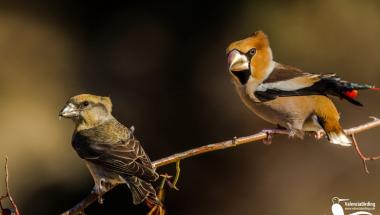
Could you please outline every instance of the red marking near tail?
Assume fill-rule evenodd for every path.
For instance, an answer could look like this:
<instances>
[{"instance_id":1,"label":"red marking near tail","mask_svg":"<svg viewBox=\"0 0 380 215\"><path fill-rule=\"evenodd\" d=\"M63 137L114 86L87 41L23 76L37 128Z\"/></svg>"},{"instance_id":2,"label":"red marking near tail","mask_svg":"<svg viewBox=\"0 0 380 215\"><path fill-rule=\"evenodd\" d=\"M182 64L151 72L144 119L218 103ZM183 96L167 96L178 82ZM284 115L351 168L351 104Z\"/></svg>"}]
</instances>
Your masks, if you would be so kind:
<instances>
[{"instance_id":1,"label":"red marking near tail","mask_svg":"<svg viewBox=\"0 0 380 215\"><path fill-rule=\"evenodd\" d=\"M346 91L344 94L349 97L352 98L354 98L358 96L358 91L356 90L352 90L350 91Z\"/></svg>"},{"instance_id":2,"label":"red marking near tail","mask_svg":"<svg viewBox=\"0 0 380 215\"><path fill-rule=\"evenodd\" d=\"M380 91L380 88L374 87L369 89L372 90Z\"/></svg>"}]
</instances>

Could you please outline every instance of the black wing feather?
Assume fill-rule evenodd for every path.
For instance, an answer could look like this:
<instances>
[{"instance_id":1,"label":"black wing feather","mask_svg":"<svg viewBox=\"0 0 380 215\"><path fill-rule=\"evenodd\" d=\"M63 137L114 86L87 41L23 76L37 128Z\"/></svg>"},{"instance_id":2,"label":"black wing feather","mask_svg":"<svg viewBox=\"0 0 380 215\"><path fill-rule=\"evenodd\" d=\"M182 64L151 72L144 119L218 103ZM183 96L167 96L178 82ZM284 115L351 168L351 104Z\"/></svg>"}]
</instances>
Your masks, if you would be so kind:
<instances>
[{"instance_id":1,"label":"black wing feather","mask_svg":"<svg viewBox=\"0 0 380 215\"><path fill-rule=\"evenodd\" d=\"M148 181L154 181L159 177L153 168L150 160L137 139L133 137L114 143L107 143L108 139L103 137L99 138L99 135L87 135L93 132L88 130L75 134L72 143L74 148L82 159L88 160L124 177L135 176ZM99 134L99 130L95 133Z\"/></svg>"},{"instance_id":2,"label":"black wing feather","mask_svg":"<svg viewBox=\"0 0 380 215\"><path fill-rule=\"evenodd\" d=\"M298 96L313 95L329 95L336 96L340 98L345 99L354 105L363 106L361 103L346 95L345 93L352 90L356 90L369 89L374 87L370 85L353 83L342 80L334 74L320 74L318 78L319 80L314 83L313 85L302 88L295 90L283 90L285 89L262 87L267 90L261 91L255 91L255 95L259 100L263 102L272 100L278 97ZM281 66L274 70L271 74L262 84L264 86L268 86L272 83L281 81L285 81L304 76L313 75L309 73L305 73L298 69L293 67L287 68L289 67Z\"/></svg>"}]
</instances>

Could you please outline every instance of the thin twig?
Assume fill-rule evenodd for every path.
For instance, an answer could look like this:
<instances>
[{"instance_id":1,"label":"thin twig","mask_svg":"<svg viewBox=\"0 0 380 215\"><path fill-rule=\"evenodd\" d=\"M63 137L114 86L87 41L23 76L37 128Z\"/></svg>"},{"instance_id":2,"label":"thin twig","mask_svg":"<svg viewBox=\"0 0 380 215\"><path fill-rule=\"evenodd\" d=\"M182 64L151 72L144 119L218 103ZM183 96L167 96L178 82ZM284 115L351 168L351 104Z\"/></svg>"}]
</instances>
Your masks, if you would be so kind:
<instances>
[{"instance_id":1,"label":"thin twig","mask_svg":"<svg viewBox=\"0 0 380 215\"><path fill-rule=\"evenodd\" d=\"M20 214L17 206L10 193L9 183L9 179L8 162L8 157L6 157L5 165L6 175L6 184L7 194L13 208L14 208L15 212L16 215L19 215Z\"/></svg>"},{"instance_id":2,"label":"thin twig","mask_svg":"<svg viewBox=\"0 0 380 215\"><path fill-rule=\"evenodd\" d=\"M239 138L235 138L232 140L228 140L223 142L212 144L207 145L192 149L179 153L157 160L153 162L153 166L157 168L158 167L164 166L169 164L174 163L179 160L185 159L191 157L213 151L225 149L243 144L244 144L261 140L264 140L268 138L268 132L262 132L264 131L248 136ZM351 128L345 130L346 135L350 135L358 133L380 126L380 119L374 117L370 117L374 120L373 121ZM273 130L272 134L290 134L285 131L281 131L277 130Z\"/></svg>"},{"instance_id":3,"label":"thin twig","mask_svg":"<svg viewBox=\"0 0 380 215\"><path fill-rule=\"evenodd\" d=\"M179 190L178 186L177 188L177 183L179 179L181 171L180 162L180 161L179 159L176 163L176 173L175 177L173 181L173 188L177 190Z\"/></svg>"},{"instance_id":4,"label":"thin twig","mask_svg":"<svg viewBox=\"0 0 380 215\"><path fill-rule=\"evenodd\" d=\"M173 163L175 163L181 160L191 157L210 152L229 148L238 146L244 144L258 141L263 140L267 140L270 135L268 137L268 130L266 130L252 135L233 139L217 143L207 145L192 149L179 153L174 154L164 158L162 158L153 162L153 167L157 168L163 166ZM96 201L98 197L91 194L72 208L64 213L62 215L71 215L78 214L91 204ZM345 130L346 135L352 135L358 133L380 126L380 120L374 117L370 117L374 120L364 124L351 128ZM271 134L289 134L289 132L285 131L272 130ZM374 160L374 158L366 158L366 160ZM380 159L380 158L375 157L376 159ZM355 139L354 142L355 145Z\"/></svg>"},{"instance_id":5,"label":"thin twig","mask_svg":"<svg viewBox=\"0 0 380 215\"><path fill-rule=\"evenodd\" d=\"M380 156L376 156L370 157L365 156L361 151L354 134L351 135L351 136L353 140L353 145L354 143L355 149L356 151L363 163L364 169L367 174L370 174L367 164L367 161L371 160L375 160L380 159Z\"/></svg>"},{"instance_id":6,"label":"thin twig","mask_svg":"<svg viewBox=\"0 0 380 215\"><path fill-rule=\"evenodd\" d=\"M1 196L0 199L0 212L2 212L4 210L1 200L7 196Z\"/></svg>"},{"instance_id":7,"label":"thin twig","mask_svg":"<svg viewBox=\"0 0 380 215\"><path fill-rule=\"evenodd\" d=\"M8 162L8 158L6 155L5 160L5 178L6 194L0 197L0 202L1 210L3 210L3 206L1 204L1 200L8 198L14 210L14 214L16 215L20 215L18 208L10 193L9 182L9 177Z\"/></svg>"},{"instance_id":8,"label":"thin twig","mask_svg":"<svg viewBox=\"0 0 380 215\"><path fill-rule=\"evenodd\" d=\"M84 209L91 205L93 202L98 200L99 199L99 195L94 192L92 192L84 198L81 202L77 204L69 210L61 214L62 215L82 214L86 214L84 212ZM114 187L110 187L107 192L108 192L116 186L112 186ZM103 195L105 194L104 192Z\"/></svg>"}]
</instances>

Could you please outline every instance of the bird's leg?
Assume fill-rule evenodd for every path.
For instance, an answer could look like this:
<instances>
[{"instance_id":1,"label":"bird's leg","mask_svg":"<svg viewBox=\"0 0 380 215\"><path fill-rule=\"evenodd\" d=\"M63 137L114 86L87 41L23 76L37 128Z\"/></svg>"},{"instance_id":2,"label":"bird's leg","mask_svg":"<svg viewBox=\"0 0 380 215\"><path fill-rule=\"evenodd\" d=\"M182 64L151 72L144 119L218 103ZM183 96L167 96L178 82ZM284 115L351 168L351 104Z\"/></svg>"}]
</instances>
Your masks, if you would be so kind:
<instances>
[{"instance_id":1,"label":"bird's leg","mask_svg":"<svg viewBox=\"0 0 380 215\"><path fill-rule=\"evenodd\" d=\"M105 192L107 192L108 188L107 190L107 184L108 184L104 178L100 178L97 184L96 182L93 189L93 192L98 196L98 200L99 204L103 204L104 200L102 197Z\"/></svg>"},{"instance_id":2,"label":"bird's leg","mask_svg":"<svg viewBox=\"0 0 380 215\"><path fill-rule=\"evenodd\" d=\"M288 138L294 138L295 134L296 136L296 131L294 130L289 130L288 136L290 137Z\"/></svg>"},{"instance_id":3,"label":"bird's leg","mask_svg":"<svg viewBox=\"0 0 380 215\"><path fill-rule=\"evenodd\" d=\"M302 139L303 139L304 135L303 126L304 122L302 121L295 121L291 123L287 123L288 133L289 138L293 138L297 136L298 137Z\"/></svg>"},{"instance_id":4,"label":"bird's leg","mask_svg":"<svg viewBox=\"0 0 380 215\"><path fill-rule=\"evenodd\" d=\"M103 204L103 200L104 201L102 197L102 193L97 185L94 185L92 192L93 193L96 195L97 195L99 204Z\"/></svg>"}]
</instances>

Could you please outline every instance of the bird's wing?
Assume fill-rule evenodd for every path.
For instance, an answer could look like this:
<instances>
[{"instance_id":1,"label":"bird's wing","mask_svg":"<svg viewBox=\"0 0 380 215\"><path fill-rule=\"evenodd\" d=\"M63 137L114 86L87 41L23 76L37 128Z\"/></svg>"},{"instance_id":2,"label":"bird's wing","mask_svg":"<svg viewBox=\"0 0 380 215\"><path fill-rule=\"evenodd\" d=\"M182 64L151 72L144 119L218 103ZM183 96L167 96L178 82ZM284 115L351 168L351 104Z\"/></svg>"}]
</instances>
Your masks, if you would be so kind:
<instances>
[{"instance_id":1,"label":"bird's wing","mask_svg":"<svg viewBox=\"0 0 380 215\"><path fill-rule=\"evenodd\" d=\"M95 144L91 146L92 150L96 152L99 156L95 159L91 159L92 162L99 164L104 167L120 175L125 175L136 176L145 180L151 181L155 181L158 177L158 175L153 168L151 162L149 158L144 151L137 139L131 139L127 141L115 144Z\"/></svg>"},{"instance_id":2,"label":"bird's wing","mask_svg":"<svg viewBox=\"0 0 380 215\"><path fill-rule=\"evenodd\" d=\"M101 150L102 154L97 160L100 164L113 171L121 175L131 175L136 176L145 180L151 181L155 181L158 177L158 175L153 168L151 162L149 158L144 151L139 142L139 141L135 139L131 139L126 143L122 143L109 146L108 143L105 147L101 147L100 152ZM99 149L99 146L96 147Z\"/></svg>"},{"instance_id":3,"label":"bird's wing","mask_svg":"<svg viewBox=\"0 0 380 215\"><path fill-rule=\"evenodd\" d=\"M362 105L357 101L352 98L349 93L354 90L367 89L374 88L370 85L351 83L340 79L339 77L334 74L314 74L303 72L296 68L279 64L277 64L271 74L256 88L255 95L262 102L268 101L280 97L314 95L331 95L343 98L356 105Z\"/></svg>"},{"instance_id":4,"label":"bird's wing","mask_svg":"<svg viewBox=\"0 0 380 215\"><path fill-rule=\"evenodd\" d=\"M133 137L121 141L117 143L110 144L105 141L95 141L91 140L87 137L77 134L74 138L73 145L80 157L99 165L113 172L125 177L131 176L135 176L148 181L155 181L159 177L153 168L149 158L143 149L139 141Z\"/></svg>"}]
</instances>

